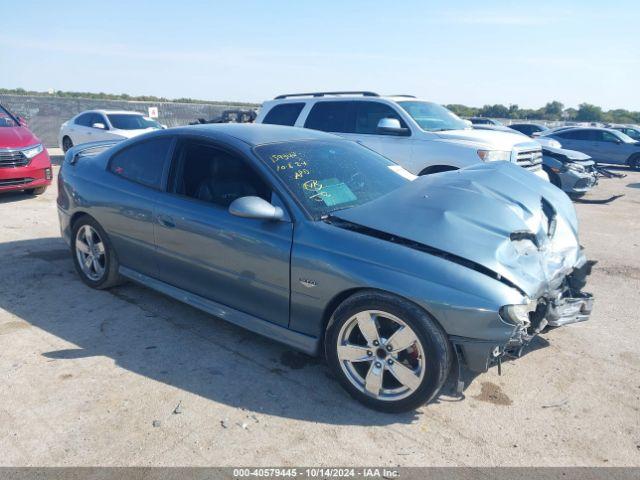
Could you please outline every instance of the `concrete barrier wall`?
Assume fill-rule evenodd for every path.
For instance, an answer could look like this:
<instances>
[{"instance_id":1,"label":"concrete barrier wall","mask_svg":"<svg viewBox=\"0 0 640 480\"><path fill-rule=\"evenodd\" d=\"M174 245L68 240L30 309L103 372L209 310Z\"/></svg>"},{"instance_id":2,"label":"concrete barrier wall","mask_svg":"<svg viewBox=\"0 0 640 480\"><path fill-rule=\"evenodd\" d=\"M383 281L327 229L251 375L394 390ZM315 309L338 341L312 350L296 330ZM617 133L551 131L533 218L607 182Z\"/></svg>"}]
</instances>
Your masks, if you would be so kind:
<instances>
[{"instance_id":1,"label":"concrete barrier wall","mask_svg":"<svg viewBox=\"0 0 640 480\"><path fill-rule=\"evenodd\" d=\"M236 108L245 109L249 107L233 104L209 104L162 102L139 102L110 100L76 99L55 97L11 95L0 94L0 104L26 119L30 128L43 142L48 147L56 147L58 142L58 134L61 124L82 111L94 109L125 110L135 111L148 115L148 107L158 107L158 121L170 127L186 125L200 118L209 119L215 118L225 110Z\"/></svg>"}]
</instances>

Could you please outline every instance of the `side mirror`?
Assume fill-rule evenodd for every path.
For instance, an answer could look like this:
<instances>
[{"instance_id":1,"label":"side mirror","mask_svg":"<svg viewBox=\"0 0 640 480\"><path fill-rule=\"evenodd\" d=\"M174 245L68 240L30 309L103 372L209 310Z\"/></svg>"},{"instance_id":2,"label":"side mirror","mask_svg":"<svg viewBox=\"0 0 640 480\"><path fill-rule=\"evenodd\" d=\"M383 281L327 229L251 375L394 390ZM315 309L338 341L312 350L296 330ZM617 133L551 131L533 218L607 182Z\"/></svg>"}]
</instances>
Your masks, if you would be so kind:
<instances>
[{"instance_id":1,"label":"side mirror","mask_svg":"<svg viewBox=\"0 0 640 480\"><path fill-rule=\"evenodd\" d=\"M259 197L253 196L247 196L236 199L229 205L229 211L231 214L239 217L257 219L276 221L282 220L285 217L282 208L275 206Z\"/></svg>"},{"instance_id":2,"label":"side mirror","mask_svg":"<svg viewBox=\"0 0 640 480\"><path fill-rule=\"evenodd\" d=\"M104 130L106 129L106 125L103 123L93 123L92 126L92 128Z\"/></svg>"},{"instance_id":3,"label":"side mirror","mask_svg":"<svg viewBox=\"0 0 640 480\"><path fill-rule=\"evenodd\" d=\"M393 118L382 118L378 123L377 128L378 132L382 134L391 135L407 135L410 129L401 127L400 120Z\"/></svg>"},{"instance_id":4,"label":"side mirror","mask_svg":"<svg viewBox=\"0 0 640 480\"><path fill-rule=\"evenodd\" d=\"M24 117L20 116L17 117L20 126L25 127L27 127L28 126L26 121Z\"/></svg>"}]
</instances>

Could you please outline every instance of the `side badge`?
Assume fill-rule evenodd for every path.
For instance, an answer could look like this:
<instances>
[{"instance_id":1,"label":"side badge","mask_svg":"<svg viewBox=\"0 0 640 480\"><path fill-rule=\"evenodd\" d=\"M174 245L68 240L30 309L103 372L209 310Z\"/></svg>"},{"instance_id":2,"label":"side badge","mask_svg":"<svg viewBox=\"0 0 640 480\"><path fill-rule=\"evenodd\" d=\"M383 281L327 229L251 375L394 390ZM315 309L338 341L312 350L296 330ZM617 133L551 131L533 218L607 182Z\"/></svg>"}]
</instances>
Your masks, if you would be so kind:
<instances>
[{"instance_id":1,"label":"side badge","mask_svg":"<svg viewBox=\"0 0 640 480\"><path fill-rule=\"evenodd\" d=\"M307 279L304 279L300 278L299 281L302 285L308 288L312 288L318 285L317 284L315 281Z\"/></svg>"}]
</instances>

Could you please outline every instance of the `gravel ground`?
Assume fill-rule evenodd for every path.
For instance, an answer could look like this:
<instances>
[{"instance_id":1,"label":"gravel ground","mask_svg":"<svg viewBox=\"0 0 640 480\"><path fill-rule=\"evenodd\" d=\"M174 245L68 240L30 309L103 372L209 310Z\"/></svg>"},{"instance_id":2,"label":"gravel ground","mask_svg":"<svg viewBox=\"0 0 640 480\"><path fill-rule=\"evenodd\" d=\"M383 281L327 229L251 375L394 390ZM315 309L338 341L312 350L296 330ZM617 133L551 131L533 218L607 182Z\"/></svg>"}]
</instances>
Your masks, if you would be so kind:
<instances>
[{"instance_id":1,"label":"gravel ground","mask_svg":"<svg viewBox=\"0 0 640 480\"><path fill-rule=\"evenodd\" d=\"M471 379L463 401L445 396L413 413L389 416L368 410L351 400L331 378L321 362L259 337L131 283L109 291L93 291L80 282L58 231L55 185L37 199L14 193L0 197L0 438L0 466L165 465L274 465L533 466L640 466L640 364L638 308L640 304L640 172L621 179L604 179L595 191L576 204L581 222L583 244L590 259L598 261L587 289L597 296L591 321L559 329L537 340L520 360L505 363L501 377L495 369ZM625 195L608 203L602 201L620 193Z\"/></svg>"}]
</instances>

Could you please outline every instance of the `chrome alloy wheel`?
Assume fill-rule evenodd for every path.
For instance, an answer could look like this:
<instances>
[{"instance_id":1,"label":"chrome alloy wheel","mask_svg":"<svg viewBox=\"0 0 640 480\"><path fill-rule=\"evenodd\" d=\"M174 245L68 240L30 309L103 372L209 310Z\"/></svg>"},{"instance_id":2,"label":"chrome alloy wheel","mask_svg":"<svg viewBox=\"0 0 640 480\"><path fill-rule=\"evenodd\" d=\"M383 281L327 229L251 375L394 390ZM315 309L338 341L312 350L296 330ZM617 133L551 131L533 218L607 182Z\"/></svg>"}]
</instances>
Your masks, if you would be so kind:
<instances>
[{"instance_id":1,"label":"chrome alloy wheel","mask_svg":"<svg viewBox=\"0 0 640 480\"><path fill-rule=\"evenodd\" d=\"M92 281L98 281L103 277L106 267L106 260L104 243L97 231L89 225L86 224L78 229L75 241L75 247L78 263L83 273Z\"/></svg>"},{"instance_id":2,"label":"chrome alloy wheel","mask_svg":"<svg viewBox=\"0 0 640 480\"><path fill-rule=\"evenodd\" d=\"M404 322L394 315L382 311L368 310L356 314L344 323L338 335L337 354L340 365L348 380L362 392L379 400L396 401L411 395L421 384L425 374L425 359L424 350L415 332Z\"/></svg>"}]
</instances>

